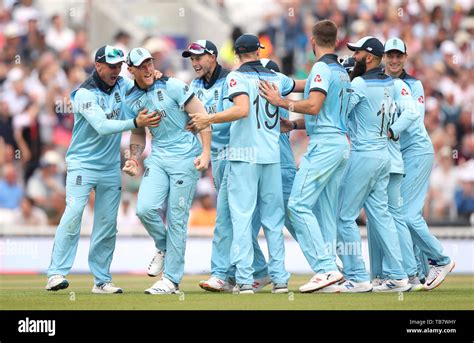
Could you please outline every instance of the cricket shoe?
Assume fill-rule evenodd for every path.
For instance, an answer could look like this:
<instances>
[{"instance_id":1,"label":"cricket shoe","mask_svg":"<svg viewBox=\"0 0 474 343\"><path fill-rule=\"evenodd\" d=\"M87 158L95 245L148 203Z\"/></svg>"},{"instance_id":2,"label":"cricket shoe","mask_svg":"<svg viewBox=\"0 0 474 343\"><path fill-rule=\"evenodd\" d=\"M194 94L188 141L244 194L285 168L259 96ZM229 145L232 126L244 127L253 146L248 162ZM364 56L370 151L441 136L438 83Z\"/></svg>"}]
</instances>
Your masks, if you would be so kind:
<instances>
[{"instance_id":1,"label":"cricket shoe","mask_svg":"<svg viewBox=\"0 0 474 343\"><path fill-rule=\"evenodd\" d=\"M455 266L455 263L456 262L452 261L446 265L440 266L431 266L430 271L429 269L429 274L424 285L424 289L428 291L433 289L437 287L443 282L447 275L447 274L453 270Z\"/></svg>"},{"instance_id":2,"label":"cricket shoe","mask_svg":"<svg viewBox=\"0 0 474 343\"><path fill-rule=\"evenodd\" d=\"M324 287L313 292L313 293L317 294L324 293L340 293L340 285L342 285L345 281L343 278L342 280L334 284Z\"/></svg>"},{"instance_id":3,"label":"cricket shoe","mask_svg":"<svg viewBox=\"0 0 474 343\"><path fill-rule=\"evenodd\" d=\"M257 293L261 291L261 290L272 282L270 276L266 275L268 276L262 277L264 278L255 279L253 284L252 285L254 292Z\"/></svg>"},{"instance_id":4,"label":"cricket shoe","mask_svg":"<svg viewBox=\"0 0 474 343\"><path fill-rule=\"evenodd\" d=\"M236 284L234 288L233 289L233 294L253 294L255 293L252 285L248 284Z\"/></svg>"},{"instance_id":5,"label":"cricket shoe","mask_svg":"<svg viewBox=\"0 0 474 343\"><path fill-rule=\"evenodd\" d=\"M178 285L177 285L170 280L164 277L162 277L159 281L155 282L152 287L149 288L144 291L145 294L159 295L168 294L178 294L180 293Z\"/></svg>"},{"instance_id":6,"label":"cricket shoe","mask_svg":"<svg viewBox=\"0 0 474 343\"><path fill-rule=\"evenodd\" d=\"M150 277L155 277L159 275L163 272L164 266L165 252L157 249L155 254L149 265L147 269L147 272Z\"/></svg>"},{"instance_id":7,"label":"cricket shoe","mask_svg":"<svg viewBox=\"0 0 474 343\"><path fill-rule=\"evenodd\" d=\"M97 294L118 294L123 293L123 289L119 287L116 287L113 283L109 282L107 282L100 285L95 285L92 289L92 293Z\"/></svg>"},{"instance_id":8,"label":"cricket shoe","mask_svg":"<svg viewBox=\"0 0 474 343\"><path fill-rule=\"evenodd\" d=\"M379 286L383 284L384 279L379 277L377 277L371 281L373 287L375 287Z\"/></svg>"},{"instance_id":9,"label":"cricket shoe","mask_svg":"<svg viewBox=\"0 0 474 343\"><path fill-rule=\"evenodd\" d=\"M360 293L371 292L373 288L372 283L371 285L370 281L360 282L359 283L348 280L345 281L339 285L339 292L342 293Z\"/></svg>"},{"instance_id":10,"label":"cricket shoe","mask_svg":"<svg viewBox=\"0 0 474 343\"><path fill-rule=\"evenodd\" d=\"M343 279L343 274L338 271L332 271L326 273L316 274L311 278L309 282L301 286L298 290L302 293L310 293L328 286L333 284Z\"/></svg>"},{"instance_id":11,"label":"cricket shoe","mask_svg":"<svg viewBox=\"0 0 474 343\"><path fill-rule=\"evenodd\" d=\"M404 279L399 280L391 279L387 279L383 281L381 285L373 287L373 292L402 292L409 291L411 287L411 286L408 281L408 277Z\"/></svg>"},{"instance_id":12,"label":"cricket shoe","mask_svg":"<svg viewBox=\"0 0 474 343\"><path fill-rule=\"evenodd\" d=\"M45 288L46 288L47 291L56 291L67 288L69 285L69 283L65 277L61 275L52 275L52 276L48 278L47 284Z\"/></svg>"},{"instance_id":13,"label":"cricket shoe","mask_svg":"<svg viewBox=\"0 0 474 343\"><path fill-rule=\"evenodd\" d=\"M207 291L214 292L230 292L232 291L232 287L228 282L213 276L211 276L208 280L202 281L199 282L199 286L203 289Z\"/></svg>"},{"instance_id":14,"label":"cricket shoe","mask_svg":"<svg viewBox=\"0 0 474 343\"><path fill-rule=\"evenodd\" d=\"M410 276L408 282L410 286L411 287L409 291L412 292L416 292L424 290L423 282L422 284L418 277L419 276Z\"/></svg>"},{"instance_id":15,"label":"cricket shoe","mask_svg":"<svg viewBox=\"0 0 474 343\"><path fill-rule=\"evenodd\" d=\"M273 294L280 294L287 293L289 292L288 288L288 284L286 283L275 283L277 284L273 284L272 291Z\"/></svg>"}]
</instances>

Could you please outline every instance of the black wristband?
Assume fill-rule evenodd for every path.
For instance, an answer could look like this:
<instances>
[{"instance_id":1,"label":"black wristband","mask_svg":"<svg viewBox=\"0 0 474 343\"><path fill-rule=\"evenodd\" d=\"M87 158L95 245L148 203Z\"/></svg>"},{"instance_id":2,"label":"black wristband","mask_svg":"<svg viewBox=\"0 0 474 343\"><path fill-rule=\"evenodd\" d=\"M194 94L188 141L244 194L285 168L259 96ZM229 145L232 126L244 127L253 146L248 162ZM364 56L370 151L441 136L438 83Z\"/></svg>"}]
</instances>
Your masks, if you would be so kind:
<instances>
[{"instance_id":1,"label":"black wristband","mask_svg":"<svg viewBox=\"0 0 474 343\"><path fill-rule=\"evenodd\" d=\"M135 117L133 120L133 125L134 123L135 128L138 128L137 122Z\"/></svg>"},{"instance_id":2,"label":"black wristband","mask_svg":"<svg viewBox=\"0 0 474 343\"><path fill-rule=\"evenodd\" d=\"M292 121L293 127L292 131L293 130L297 130L297 122L296 121Z\"/></svg>"},{"instance_id":3,"label":"black wristband","mask_svg":"<svg viewBox=\"0 0 474 343\"><path fill-rule=\"evenodd\" d=\"M389 133L390 131L391 137L390 139L394 141L398 141L399 140L399 136L398 138L396 137L395 136L395 135L392 129L390 128L388 129Z\"/></svg>"}]
</instances>

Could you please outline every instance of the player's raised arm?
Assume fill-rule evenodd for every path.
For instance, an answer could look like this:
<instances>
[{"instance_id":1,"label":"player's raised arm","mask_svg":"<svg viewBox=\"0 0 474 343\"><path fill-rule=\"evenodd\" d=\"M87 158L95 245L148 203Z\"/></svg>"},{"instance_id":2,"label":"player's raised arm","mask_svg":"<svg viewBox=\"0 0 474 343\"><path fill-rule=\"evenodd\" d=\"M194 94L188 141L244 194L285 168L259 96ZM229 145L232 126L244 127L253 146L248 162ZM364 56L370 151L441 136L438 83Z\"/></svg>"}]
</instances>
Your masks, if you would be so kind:
<instances>
[{"instance_id":1,"label":"player's raised arm","mask_svg":"<svg viewBox=\"0 0 474 343\"><path fill-rule=\"evenodd\" d=\"M155 117L155 113L147 113L146 111L142 111L135 119L119 120L108 119L104 111L97 102L96 97L91 91L81 88L75 93L73 102L76 112L81 114L91 125L99 135L103 136L130 130L140 127L151 126L156 126L159 122L159 117Z\"/></svg>"}]
</instances>

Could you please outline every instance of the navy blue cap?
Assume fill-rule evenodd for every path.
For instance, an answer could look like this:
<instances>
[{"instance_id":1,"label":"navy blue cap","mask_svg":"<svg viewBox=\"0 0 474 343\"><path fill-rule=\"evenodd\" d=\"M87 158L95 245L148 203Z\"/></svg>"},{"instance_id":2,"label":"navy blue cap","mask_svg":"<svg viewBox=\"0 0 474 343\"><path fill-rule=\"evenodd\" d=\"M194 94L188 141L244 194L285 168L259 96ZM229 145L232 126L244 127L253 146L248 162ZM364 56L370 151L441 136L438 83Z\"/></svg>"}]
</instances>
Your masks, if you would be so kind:
<instances>
[{"instance_id":1,"label":"navy blue cap","mask_svg":"<svg viewBox=\"0 0 474 343\"><path fill-rule=\"evenodd\" d=\"M355 43L347 43L347 47L352 51L356 51L363 50L368 52L376 56L381 57L383 56L384 52L384 47L382 43L378 39L371 36L367 36L360 39L360 40Z\"/></svg>"},{"instance_id":2,"label":"navy blue cap","mask_svg":"<svg viewBox=\"0 0 474 343\"><path fill-rule=\"evenodd\" d=\"M249 53L255 51L260 48L264 49L265 47L261 44L259 40L256 36L248 34L243 34L235 41L234 48L236 53L238 54Z\"/></svg>"}]
</instances>

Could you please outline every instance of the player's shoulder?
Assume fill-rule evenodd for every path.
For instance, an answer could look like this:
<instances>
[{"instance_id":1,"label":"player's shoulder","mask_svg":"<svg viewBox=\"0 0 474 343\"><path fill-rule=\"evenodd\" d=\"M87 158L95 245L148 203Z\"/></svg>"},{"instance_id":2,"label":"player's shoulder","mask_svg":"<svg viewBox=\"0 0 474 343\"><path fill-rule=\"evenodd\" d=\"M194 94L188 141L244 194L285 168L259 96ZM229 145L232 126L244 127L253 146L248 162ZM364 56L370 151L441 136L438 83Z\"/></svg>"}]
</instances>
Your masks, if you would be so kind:
<instances>
[{"instance_id":1,"label":"player's shoulder","mask_svg":"<svg viewBox=\"0 0 474 343\"><path fill-rule=\"evenodd\" d=\"M96 80L93 76L93 74L91 74L76 90L75 89L76 93L80 90L94 91L99 89L99 86Z\"/></svg>"},{"instance_id":2,"label":"player's shoulder","mask_svg":"<svg viewBox=\"0 0 474 343\"><path fill-rule=\"evenodd\" d=\"M217 76L217 81L221 80L225 80L231 71L226 68L222 67L221 66L219 73L218 78Z\"/></svg>"},{"instance_id":3,"label":"player's shoulder","mask_svg":"<svg viewBox=\"0 0 474 343\"><path fill-rule=\"evenodd\" d=\"M399 78L395 78L393 79L395 91L399 93L402 96L410 95L410 91L411 91L410 85L405 82L401 79Z\"/></svg>"},{"instance_id":4,"label":"player's shoulder","mask_svg":"<svg viewBox=\"0 0 474 343\"><path fill-rule=\"evenodd\" d=\"M341 64L340 63L337 55L335 54L325 54L314 63L313 68L314 69L322 70L325 71L329 72L333 70L343 70L345 71Z\"/></svg>"},{"instance_id":5,"label":"player's shoulder","mask_svg":"<svg viewBox=\"0 0 474 343\"><path fill-rule=\"evenodd\" d=\"M419 79L409 74L404 70L403 71L401 75L400 74L400 79L405 80L403 81L413 83L419 81Z\"/></svg>"}]
</instances>

